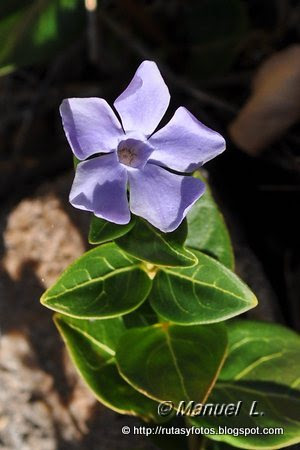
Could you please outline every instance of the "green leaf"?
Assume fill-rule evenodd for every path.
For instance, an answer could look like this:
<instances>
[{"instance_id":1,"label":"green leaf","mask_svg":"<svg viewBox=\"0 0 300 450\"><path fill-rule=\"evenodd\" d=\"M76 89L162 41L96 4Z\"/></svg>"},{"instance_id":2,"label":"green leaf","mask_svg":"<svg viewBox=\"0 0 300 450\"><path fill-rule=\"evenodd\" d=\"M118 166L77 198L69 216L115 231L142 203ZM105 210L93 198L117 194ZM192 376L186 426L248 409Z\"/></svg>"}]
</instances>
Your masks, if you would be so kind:
<instances>
[{"instance_id":1,"label":"green leaf","mask_svg":"<svg viewBox=\"0 0 300 450\"><path fill-rule=\"evenodd\" d=\"M242 313L254 307L257 303L257 299L250 289L232 272L224 266L212 258L198 251L193 251L198 259L198 264L191 268L162 268L153 280L153 287L150 296L150 303L158 315L167 320L183 325L198 324L202 324L222 321Z\"/></svg>"},{"instance_id":2,"label":"green leaf","mask_svg":"<svg viewBox=\"0 0 300 450\"><path fill-rule=\"evenodd\" d=\"M73 164L75 171L77 167L80 162L82 162L82 161L78 159L74 154L73 157Z\"/></svg>"},{"instance_id":3,"label":"green leaf","mask_svg":"<svg viewBox=\"0 0 300 450\"><path fill-rule=\"evenodd\" d=\"M152 325L159 322L158 318L156 314L151 307L151 306L147 299L140 307L129 314L125 315L123 318L125 324L127 328L140 327L150 325Z\"/></svg>"},{"instance_id":4,"label":"green leaf","mask_svg":"<svg viewBox=\"0 0 300 450\"><path fill-rule=\"evenodd\" d=\"M252 321L243 321L237 320L228 323L227 325L229 340L229 353L222 371L220 375L220 379L225 381L230 380L265 381L283 384L295 389L300 389L300 336L296 333L284 327L276 324Z\"/></svg>"},{"instance_id":5,"label":"green leaf","mask_svg":"<svg viewBox=\"0 0 300 450\"><path fill-rule=\"evenodd\" d=\"M181 401L189 401L204 402L215 382L224 360L227 344L226 328L221 324L205 326L182 327L164 323L142 328L135 328L128 331L122 336L116 351L116 359L120 373L133 387L149 397L158 401L173 401L176 409Z\"/></svg>"},{"instance_id":6,"label":"green leaf","mask_svg":"<svg viewBox=\"0 0 300 450\"><path fill-rule=\"evenodd\" d=\"M113 240L118 238L124 235L130 231L134 227L135 222L134 217L127 225L120 225L112 223L100 218L93 216L91 221L88 240L90 244L98 244Z\"/></svg>"},{"instance_id":7,"label":"green leaf","mask_svg":"<svg viewBox=\"0 0 300 450\"><path fill-rule=\"evenodd\" d=\"M222 404L236 404L241 401L241 407L238 415L234 416L225 416L213 417L206 415L201 417L189 419L191 423L196 426L206 426L215 428L218 432L219 427L241 430L237 436L227 433L215 435L211 434L207 436L211 439L224 442L243 449L275 449L285 447L300 442L300 420L299 416L300 406L300 396L299 392L282 386L270 384L266 382L257 382L255 383L239 381L218 382L209 398L208 403L213 405ZM261 434L253 432L247 436L244 435L245 429L250 429L252 430L257 427L262 428L278 428L283 429L283 434ZM257 417L249 414L254 405L255 412L259 413ZM257 402L256 406L253 402Z\"/></svg>"},{"instance_id":8,"label":"green leaf","mask_svg":"<svg viewBox=\"0 0 300 450\"><path fill-rule=\"evenodd\" d=\"M59 51L71 43L74 39L83 29L85 21L85 14L83 2L80 0L50 0L26 1L21 4L15 1L15 9L2 7L2 12L7 14L3 16L0 21L0 39L2 43L0 54L0 75L6 74L18 67L39 62L43 62L51 58Z\"/></svg>"},{"instance_id":9,"label":"green leaf","mask_svg":"<svg viewBox=\"0 0 300 450\"><path fill-rule=\"evenodd\" d=\"M114 355L117 342L118 342L125 330L125 326L120 318L104 320L82 320L76 319L59 314L56 314L54 319L56 325L64 340L71 358L79 373L97 398L102 403L106 406L120 413L126 414L137 415L146 420L152 419L153 420L157 419L157 404L135 390L121 378L116 367Z\"/></svg>"},{"instance_id":10,"label":"green leaf","mask_svg":"<svg viewBox=\"0 0 300 450\"><path fill-rule=\"evenodd\" d=\"M222 215L218 208L218 207L213 198L207 182L199 172L196 172L194 176L202 181L206 183L206 190L204 194L195 204L189 212L187 216L188 228L188 234L186 242L187 246L197 250L199 250L213 257L232 270L234 269L234 256L230 238L227 228Z\"/></svg>"},{"instance_id":11,"label":"green leaf","mask_svg":"<svg viewBox=\"0 0 300 450\"><path fill-rule=\"evenodd\" d=\"M139 261L129 256L114 244L115 243L105 244L87 252L73 263L61 276L53 286L45 292L41 299L42 304L49 308L67 315L80 318L107 318L129 313L140 306L147 297L151 287L151 281L145 272L141 269Z\"/></svg>"},{"instance_id":12,"label":"green leaf","mask_svg":"<svg viewBox=\"0 0 300 450\"><path fill-rule=\"evenodd\" d=\"M225 417L218 417L218 420L206 416L193 422L210 426L227 426L231 428L275 427L284 428L284 434L278 435L259 435L237 436L221 435L217 436L209 435L210 438L226 442L232 445L247 449L251 448L264 449L280 448L300 442L300 376L300 337L294 332L282 326L275 324L250 321L233 321L227 325L229 344L228 356L222 369L217 383L208 401L213 404L228 403L242 401L241 411L237 416ZM264 414L250 417L249 412L253 403L257 401L256 410Z\"/></svg>"},{"instance_id":13,"label":"green leaf","mask_svg":"<svg viewBox=\"0 0 300 450\"><path fill-rule=\"evenodd\" d=\"M142 219L137 218L135 227L125 236L119 239L116 243L128 253L140 259L156 265L165 266L191 266L195 265L197 261L194 255L182 246L186 238L187 232L187 228L185 220L174 232L168 233L164 233L150 225L149 223Z\"/></svg>"}]
</instances>

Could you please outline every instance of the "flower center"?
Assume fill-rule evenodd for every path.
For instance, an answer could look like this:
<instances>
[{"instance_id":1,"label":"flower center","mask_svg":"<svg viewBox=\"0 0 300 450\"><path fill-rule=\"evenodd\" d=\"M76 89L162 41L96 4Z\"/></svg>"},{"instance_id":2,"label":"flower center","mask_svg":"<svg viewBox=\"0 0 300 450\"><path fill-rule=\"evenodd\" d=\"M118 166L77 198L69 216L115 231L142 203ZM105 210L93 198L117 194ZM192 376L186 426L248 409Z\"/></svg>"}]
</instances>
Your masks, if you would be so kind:
<instances>
[{"instance_id":1,"label":"flower center","mask_svg":"<svg viewBox=\"0 0 300 450\"><path fill-rule=\"evenodd\" d=\"M120 148L117 150L118 154L119 161L123 164L127 165L128 166L135 167L135 163L137 159L137 153L136 149L132 148L122 147L124 148Z\"/></svg>"},{"instance_id":2,"label":"flower center","mask_svg":"<svg viewBox=\"0 0 300 450\"><path fill-rule=\"evenodd\" d=\"M117 149L117 155L120 163L126 165L127 167L131 167L137 169L143 169L147 161L153 150L153 148L148 143L141 140L130 137L120 142Z\"/></svg>"}]
</instances>

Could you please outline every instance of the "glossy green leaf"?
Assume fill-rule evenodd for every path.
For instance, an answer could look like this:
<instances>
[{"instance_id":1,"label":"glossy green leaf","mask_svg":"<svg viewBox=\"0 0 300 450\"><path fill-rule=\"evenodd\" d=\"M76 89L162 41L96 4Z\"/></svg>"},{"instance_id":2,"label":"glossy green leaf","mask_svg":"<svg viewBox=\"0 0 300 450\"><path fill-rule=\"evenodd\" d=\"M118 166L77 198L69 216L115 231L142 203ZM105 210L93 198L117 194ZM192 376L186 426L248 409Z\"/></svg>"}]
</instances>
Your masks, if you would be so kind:
<instances>
[{"instance_id":1,"label":"glossy green leaf","mask_svg":"<svg viewBox=\"0 0 300 450\"><path fill-rule=\"evenodd\" d=\"M216 404L243 401L239 415L230 417L219 417L217 421L211 417L202 417L195 421L199 424L217 427L222 426L241 428L266 427L278 427L284 429L284 434L262 436L253 434L246 436L231 436L227 435L219 436L210 435L209 437L246 449L264 449L280 448L300 442L300 338L298 334L280 325L260 322L238 320L227 323L229 344L227 358L219 376L218 381L207 402ZM249 415L250 410L256 401L255 411L262 412L262 415Z\"/></svg>"},{"instance_id":2,"label":"glossy green leaf","mask_svg":"<svg viewBox=\"0 0 300 450\"><path fill-rule=\"evenodd\" d=\"M229 340L229 353L222 371L220 375L220 379L225 381L229 380L266 381L286 385L292 388L300 390L300 336L296 333L284 327L276 324L252 321L247 321L235 320L227 324Z\"/></svg>"},{"instance_id":3,"label":"glossy green leaf","mask_svg":"<svg viewBox=\"0 0 300 450\"><path fill-rule=\"evenodd\" d=\"M44 293L41 299L42 303L49 308L67 315L80 318L108 318L128 313L137 308L147 297L151 287L151 281L148 276L140 267L140 262L134 258L129 256L113 243L105 244L87 252L77 260L65 271L54 285Z\"/></svg>"},{"instance_id":4,"label":"glossy green leaf","mask_svg":"<svg viewBox=\"0 0 300 450\"><path fill-rule=\"evenodd\" d=\"M101 402L108 407L120 413L126 414L137 415L147 420L157 418L157 404L139 393L121 378L116 367L114 358L116 345L125 330L122 320L120 318L104 320L82 320L76 319L60 314L55 314L55 323L64 340L71 358L79 373L97 398Z\"/></svg>"},{"instance_id":5,"label":"glossy green leaf","mask_svg":"<svg viewBox=\"0 0 300 450\"><path fill-rule=\"evenodd\" d=\"M173 401L177 408L181 401L190 401L203 402L207 397L215 382L223 362L227 346L226 328L221 324L200 326L184 327L164 323L147 327L130 329L122 337L116 350L116 359L119 370L124 379L136 389L153 399L160 401Z\"/></svg>"},{"instance_id":6,"label":"glossy green leaf","mask_svg":"<svg viewBox=\"0 0 300 450\"><path fill-rule=\"evenodd\" d=\"M123 317L124 322L127 328L140 327L145 326L152 325L159 322L159 320L156 314L152 308L148 300L145 300L139 308L128 314Z\"/></svg>"},{"instance_id":7,"label":"glossy green leaf","mask_svg":"<svg viewBox=\"0 0 300 450\"><path fill-rule=\"evenodd\" d=\"M213 257L232 270L234 269L234 256L230 238L227 228L222 215L212 196L210 189L207 182L199 172L196 172L194 176L205 182L206 186L206 190L203 196L196 202L187 215L188 229L188 234L186 242L187 246L197 250L199 250Z\"/></svg>"},{"instance_id":8,"label":"glossy green leaf","mask_svg":"<svg viewBox=\"0 0 300 450\"><path fill-rule=\"evenodd\" d=\"M140 259L156 265L165 266L191 266L195 265L197 261L193 254L182 246L187 236L187 226L185 220L174 232L168 233L164 233L150 225L149 223L142 219L136 217L136 224L132 230L125 236L117 240L117 244L128 253Z\"/></svg>"},{"instance_id":9,"label":"glossy green leaf","mask_svg":"<svg viewBox=\"0 0 300 450\"><path fill-rule=\"evenodd\" d=\"M84 5L81 0L50 0L28 1L21 2L15 2L15 9L9 8L4 8L3 13L8 13L0 19L0 39L2 44L0 51L0 75L6 74L18 67L39 62L43 62L52 57L59 51L73 41L83 29L85 21L85 14Z\"/></svg>"},{"instance_id":10,"label":"glossy green leaf","mask_svg":"<svg viewBox=\"0 0 300 450\"><path fill-rule=\"evenodd\" d=\"M112 223L100 218L93 216L91 221L88 240L92 244L98 244L113 240L118 238L128 233L133 227L135 223L134 217L127 225L120 225Z\"/></svg>"},{"instance_id":11,"label":"glossy green leaf","mask_svg":"<svg viewBox=\"0 0 300 450\"><path fill-rule=\"evenodd\" d=\"M280 385L273 385L266 382L261 382L226 381L218 382L208 400L208 404L236 404L241 401L241 407L238 415L234 416L225 416L213 417L206 415L201 417L189 419L191 423L196 426L207 426L215 428L217 431L219 426L224 428L226 426L231 429L235 429L237 436L227 433L215 435L211 434L208 437L215 440L224 442L243 449L273 449L282 448L300 442L300 396L299 392ZM262 432L263 428L272 428L269 435ZM283 434L275 434L274 427L283 430ZM245 437L245 429L252 429L252 433ZM261 434L254 431L255 427L259 427ZM259 414L250 416L251 408L255 409L251 411Z\"/></svg>"},{"instance_id":12,"label":"glossy green leaf","mask_svg":"<svg viewBox=\"0 0 300 450\"><path fill-rule=\"evenodd\" d=\"M242 313L254 307L257 303L257 299L250 289L231 271L214 259L198 251L194 251L198 259L198 264L190 268L162 268L157 274L153 282L153 287L150 296L150 303L158 315L167 320L184 325L210 323L225 320Z\"/></svg>"}]
</instances>

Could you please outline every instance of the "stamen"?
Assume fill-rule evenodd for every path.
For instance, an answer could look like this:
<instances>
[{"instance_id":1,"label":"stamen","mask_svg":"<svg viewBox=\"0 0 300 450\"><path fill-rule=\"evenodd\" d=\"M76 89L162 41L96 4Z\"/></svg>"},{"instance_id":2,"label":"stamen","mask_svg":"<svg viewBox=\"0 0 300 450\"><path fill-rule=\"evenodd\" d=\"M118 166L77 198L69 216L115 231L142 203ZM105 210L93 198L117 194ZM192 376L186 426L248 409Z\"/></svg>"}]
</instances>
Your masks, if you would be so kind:
<instances>
[{"instance_id":1,"label":"stamen","mask_svg":"<svg viewBox=\"0 0 300 450\"><path fill-rule=\"evenodd\" d=\"M118 149L118 153L119 161L123 164L127 165L128 166L134 166L135 161L137 156L137 153L135 149L123 147L125 148L122 148Z\"/></svg>"}]
</instances>

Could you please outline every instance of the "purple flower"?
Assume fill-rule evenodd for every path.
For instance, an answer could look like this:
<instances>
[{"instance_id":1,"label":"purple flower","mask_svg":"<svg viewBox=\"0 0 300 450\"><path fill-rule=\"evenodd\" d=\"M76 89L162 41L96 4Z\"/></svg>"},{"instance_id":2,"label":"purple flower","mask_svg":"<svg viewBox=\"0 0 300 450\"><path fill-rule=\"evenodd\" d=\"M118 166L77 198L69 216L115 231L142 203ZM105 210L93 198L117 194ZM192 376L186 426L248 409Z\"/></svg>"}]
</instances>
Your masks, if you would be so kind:
<instances>
[{"instance_id":1,"label":"purple flower","mask_svg":"<svg viewBox=\"0 0 300 450\"><path fill-rule=\"evenodd\" d=\"M225 142L221 135L206 127L183 107L179 107L167 125L153 134L169 105L170 95L167 87L155 63L150 61L144 61L139 67L127 88L114 102L114 106L120 116L122 125L105 99L95 98L73 98L64 100L60 108L65 133L73 152L77 158L84 161L78 164L75 177L70 194L70 202L74 207L93 212L96 216L118 224L127 224L130 220L130 212L142 217L164 232L171 232L179 226L188 211L205 190L204 184L199 180L192 177L173 173L167 170L189 173L225 150ZM129 205L127 195L127 185L129 185ZM97 155L89 160L92 155Z\"/></svg>"}]
</instances>

